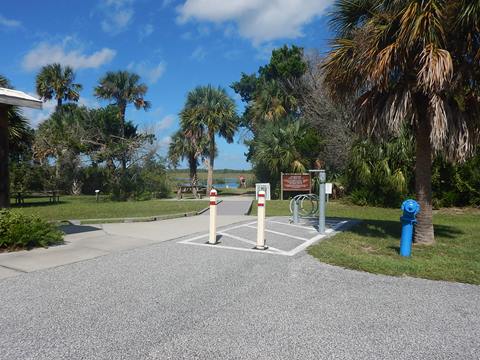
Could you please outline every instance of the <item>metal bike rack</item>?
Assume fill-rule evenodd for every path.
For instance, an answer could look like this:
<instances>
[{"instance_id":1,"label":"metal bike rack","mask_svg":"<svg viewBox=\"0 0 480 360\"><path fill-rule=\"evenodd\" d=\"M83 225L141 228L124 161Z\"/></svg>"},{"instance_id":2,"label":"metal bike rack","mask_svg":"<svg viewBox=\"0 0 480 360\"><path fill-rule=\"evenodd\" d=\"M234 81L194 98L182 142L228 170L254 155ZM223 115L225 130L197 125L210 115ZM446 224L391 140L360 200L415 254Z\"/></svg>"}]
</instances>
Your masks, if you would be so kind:
<instances>
[{"instance_id":1,"label":"metal bike rack","mask_svg":"<svg viewBox=\"0 0 480 360\"><path fill-rule=\"evenodd\" d=\"M300 194L292 198L289 205L290 212L293 217L295 208L295 203L297 204L298 212L298 216L303 218L312 217L318 214L319 208L319 200L318 195L314 194Z\"/></svg>"}]
</instances>

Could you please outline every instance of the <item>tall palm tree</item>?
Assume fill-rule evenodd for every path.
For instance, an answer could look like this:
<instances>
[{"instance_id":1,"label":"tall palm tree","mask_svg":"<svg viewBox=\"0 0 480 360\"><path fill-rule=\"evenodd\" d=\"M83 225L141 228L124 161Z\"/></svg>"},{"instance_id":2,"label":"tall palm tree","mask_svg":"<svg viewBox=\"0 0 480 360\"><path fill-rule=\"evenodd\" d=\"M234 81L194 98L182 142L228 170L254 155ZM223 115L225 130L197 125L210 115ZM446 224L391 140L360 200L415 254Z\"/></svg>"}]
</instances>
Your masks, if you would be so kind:
<instances>
[{"instance_id":1,"label":"tall palm tree","mask_svg":"<svg viewBox=\"0 0 480 360\"><path fill-rule=\"evenodd\" d=\"M116 72L107 72L106 75L99 80L99 85L95 87L94 91L97 98L113 101L119 108L121 120L121 130L123 137L125 134L125 117L126 109L129 104L133 104L137 110L142 109L147 110L150 106L150 102L145 100L144 96L148 90L147 84L140 83L140 75L126 71L118 71Z\"/></svg>"},{"instance_id":2,"label":"tall palm tree","mask_svg":"<svg viewBox=\"0 0 480 360\"><path fill-rule=\"evenodd\" d=\"M341 100L353 96L357 97L354 128L363 134L385 138L391 133L397 134L405 125L411 127L416 143L416 194L421 207L415 237L416 241L422 243L433 243L431 169L433 152L442 152L452 160L462 161L471 155L480 138L480 38L479 34L480 14L480 2L463 0L336 0L332 21L336 36L331 50L324 65L326 83L334 97Z\"/></svg>"},{"instance_id":3,"label":"tall palm tree","mask_svg":"<svg viewBox=\"0 0 480 360\"><path fill-rule=\"evenodd\" d=\"M43 67L42 68L36 78L36 90L39 96L45 101L55 98L57 101L57 109L62 105L63 101L70 101L77 102L80 96L79 92L83 89L82 85L74 82L75 80L75 74L72 68L68 66L63 67L60 63L54 63Z\"/></svg>"},{"instance_id":4,"label":"tall palm tree","mask_svg":"<svg viewBox=\"0 0 480 360\"><path fill-rule=\"evenodd\" d=\"M197 136L198 133L186 130L180 129L173 135L169 146L168 157L171 163L176 167L180 160L187 160L189 169L190 180L194 197L198 196L197 195L198 178L197 171L200 159L204 157L207 153L207 144L204 138Z\"/></svg>"},{"instance_id":5,"label":"tall palm tree","mask_svg":"<svg viewBox=\"0 0 480 360\"><path fill-rule=\"evenodd\" d=\"M200 86L189 92L184 108L180 113L182 129L190 130L199 128L206 137L208 141L208 159L206 162L208 170L207 187L208 191L212 188L213 178L214 161L216 153L215 136L218 135L226 139L228 143L233 142L233 137L238 127L238 117L236 111L236 106L234 100L227 94L226 90L220 87L216 88L210 85L205 86Z\"/></svg>"},{"instance_id":6,"label":"tall palm tree","mask_svg":"<svg viewBox=\"0 0 480 360\"><path fill-rule=\"evenodd\" d=\"M9 187L9 150L12 144L17 143L31 136L31 132L29 130L28 121L23 117L19 108L15 106L4 105L0 104L0 208L5 208L10 206ZM5 76L0 75L0 87L7 88L12 88L11 84Z\"/></svg>"}]
</instances>

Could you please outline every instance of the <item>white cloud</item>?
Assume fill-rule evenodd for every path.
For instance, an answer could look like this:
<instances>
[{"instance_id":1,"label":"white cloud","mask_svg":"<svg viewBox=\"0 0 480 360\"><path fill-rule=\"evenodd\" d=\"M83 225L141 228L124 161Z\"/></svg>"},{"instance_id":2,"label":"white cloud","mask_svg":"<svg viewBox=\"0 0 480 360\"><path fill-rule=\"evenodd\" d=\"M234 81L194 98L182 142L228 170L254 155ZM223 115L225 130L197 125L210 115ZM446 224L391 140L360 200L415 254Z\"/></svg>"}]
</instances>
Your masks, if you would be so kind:
<instances>
[{"instance_id":1,"label":"white cloud","mask_svg":"<svg viewBox=\"0 0 480 360\"><path fill-rule=\"evenodd\" d=\"M104 0L101 7L105 18L101 22L101 27L103 31L111 34L116 35L126 30L131 23L134 15L134 11L132 7L133 0Z\"/></svg>"},{"instance_id":2,"label":"white cloud","mask_svg":"<svg viewBox=\"0 0 480 360\"><path fill-rule=\"evenodd\" d=\"M22 26L20 25L22 25L20 21L12 19L9 19L5 17L0 14L0 26L3 26L9 28L17 28Z\"/></svg>"},{"instance_id":3,"label":"white cloud","mask_svg":"<svg viewBox=\"0 0 480 360\"><path fill-rule=\"evenodd\" d=\"M42 110L27 108L23 109L23 113L25 117L29 120L30 125L34 128L38 128L39 124L50 117L50 116L55 110L57 104L55 100L49 100L43 103ZM37 94L30 93L31 96L38 98Z\"/></svg>"},{"instance_id":4,"label":"white cloud","mask_svg":"<svg viewBox=\"0 0 480 360\"><path fill-rule=\"evenodd\" d=\"M156 124L156 131L160 132L161 131L165 130L170 129L175 122L176 120L175 116L170 114L166 116L162 119Z\"/></svg>"},{"instance_id":5,"label":"white cloud","mask_svg":"<svg viewBox=\"0 0 480 360\"><path fill-rule=\"evenodd\" d=\"M27 53L23 59L22 64L23 68L30 71L37 69L45 65L53 63L60 63L64 65L68 65L76 69L89 68L97 68L111 61L115 56L117 51L107 48L103 48L89 55L82 53L82 49L66 49L68 41L65 41L61 44L52 44L45 42L39 44Z\"/></svg>"},{"instance_id":6,"label":"white cloud","mask_svg":"<svg viewBox=\"0 0 480 360\"><path fill-rule=\"evenodd\" d=\"M151 24L146 24L140 28L139 31L139 36L140 40L142 40L147 37L151 35L154 31L154 26Z\"/></svg>"},{"instance_id":7,"label":"white cloud","mask_svg":"<svg viewBox=\"0 0 480 360\"><path fill-rule=\"evenodd\" d=\"M183 23L193 19L200 21L208 21L217 23L232 22L236 23L240 35L253 41L255 45L282 38L296 38L303 35L302 28L316 17L322 15L328 6L332 4L334 0L232 0L228 1L206 0L186 0L184 4L177 8L179 13L178 20Z\"/></svg>"},{"instance_id":8,"label":"white cloud","mask_svg":"<svg viewBox=\"0 0 480 360\"><path fill-rule=\"evenodd\" d=\"M156 65L151 65L149 62L143 61L137 63L133 62L128 65L128 69L134 71L140 75L141 77L145 78L148 83L153 84L157 82L164 73L166 69L166 62L162 61Z\"/></svg>"},{"instance_id":9,"label":"white cloud","mask_svg":"<svg viewBox=\"0 0 480 360\"><path fill-rule=\"evenodd\" d=\"M193 59L200 61L204 60L207 54L207 51L201 46L197 46L190 56Z\"/></svg>"}]
</instances>

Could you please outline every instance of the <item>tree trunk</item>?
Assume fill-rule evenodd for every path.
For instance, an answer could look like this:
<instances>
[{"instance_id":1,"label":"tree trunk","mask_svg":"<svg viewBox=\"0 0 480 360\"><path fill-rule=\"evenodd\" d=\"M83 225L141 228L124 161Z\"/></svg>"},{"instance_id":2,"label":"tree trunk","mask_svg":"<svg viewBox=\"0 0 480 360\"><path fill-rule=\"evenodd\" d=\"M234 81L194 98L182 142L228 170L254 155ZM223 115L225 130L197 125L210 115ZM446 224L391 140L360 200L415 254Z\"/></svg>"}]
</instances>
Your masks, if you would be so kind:
<instances>
[{"instance_id":1,"label":"tree trunk","mask_svg":"<svg viewBox=\"0 0 480 360\"><path fill-rule=\"evenodd\" d=\"M425 113L419 118L416 130L416 156L415 179L416 195L421 208L420 212L417 216L418 223L415 227L415 233L414 242L422 244L434 244L434 232L432 218L432 188L431 184L432 150L430 139L431 126Z\"/></svg>"},{"instance_id":2,"label":"tree trunk","mask_svg":"<svg viewBox=\"0 0 480 360\"><path fill-rule=\"evenodd\" d=\"M127 175L127 160L126 158L127 156L125 151L123 151L121 155L121 160L120 158L121 166L121 189L122 195L121 193L122 198L126 199L127 197L126 179ZM124 104L120 104L119 106L120 110L121 124L121 133L122 141L125 141L125 121L126 105Z\"/></svg>"},{"instance_id":3,"label":"tree trunk","mask_svg":"<svg viewBox=\"0 0 480 360\"><path fill-rule=\"evenodd\" d=\"M207 192L209 193L212 188L213 184L213 171L214 167L215 149L215 135L210 132L209 133L209 162L208 167L207 188Z\"/></svg>"},{"instance_id":4,"label":"tree trunk","mask_svg":"<svg viewBox=\"0 0 480 360\"><path fill-rule=\"evenodd\" d=\"M9 174L9 141L8 118L8 111L9 107L4 105L0 105L0 208L10 208L9 181L10 183Z\"/></svg>"},{"instance_id":5,"label":"tree trunk","mask_svg":"<svg viewBox=\"0 0 480 360\"><path fill-rule=\"evenodd\" d=\"M59 110L62 105L62 98L57 98L57 105L56 110Z\"/></svg>"},{"instance_id":6,"label":"tree trunk","mask_svg":"<svg viewBox=\"0 0 480 360\"><path fill-rule=\"evenodd\" d=\"M198 183L197 174L197 159L194 157L190 157L189 162L190 176L192 191L194 198L197 198L198 194L197 187Z\"/></svg>"}]
</instances>

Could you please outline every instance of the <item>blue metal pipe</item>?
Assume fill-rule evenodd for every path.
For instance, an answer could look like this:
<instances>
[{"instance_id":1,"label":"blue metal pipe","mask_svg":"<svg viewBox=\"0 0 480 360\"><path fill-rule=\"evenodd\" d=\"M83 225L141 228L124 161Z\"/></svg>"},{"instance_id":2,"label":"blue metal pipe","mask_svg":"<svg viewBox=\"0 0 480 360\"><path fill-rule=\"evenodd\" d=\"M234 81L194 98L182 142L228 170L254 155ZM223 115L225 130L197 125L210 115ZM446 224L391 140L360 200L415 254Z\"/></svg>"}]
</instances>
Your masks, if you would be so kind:
<instances>
[{"instance_id":1,"label":"blue metal pipe","mask_svg":"<svg viewBox=\"0 0 480 360\"><path fill-rule=\"evenodd\" d=\"M403 211L403 215L400 219L402 224L402 231L400 245L400 255L406 257L411 256L411 250L413 239L414 230L414 226L416 223L416 216L420 211L420 205L415 201L410 199L403 202L401 208Z\"/></svg>"}]
</instances>

